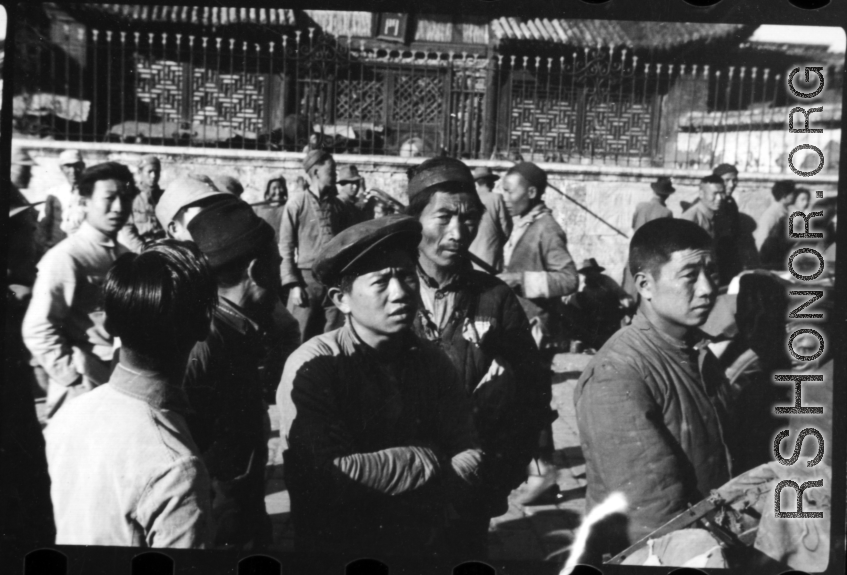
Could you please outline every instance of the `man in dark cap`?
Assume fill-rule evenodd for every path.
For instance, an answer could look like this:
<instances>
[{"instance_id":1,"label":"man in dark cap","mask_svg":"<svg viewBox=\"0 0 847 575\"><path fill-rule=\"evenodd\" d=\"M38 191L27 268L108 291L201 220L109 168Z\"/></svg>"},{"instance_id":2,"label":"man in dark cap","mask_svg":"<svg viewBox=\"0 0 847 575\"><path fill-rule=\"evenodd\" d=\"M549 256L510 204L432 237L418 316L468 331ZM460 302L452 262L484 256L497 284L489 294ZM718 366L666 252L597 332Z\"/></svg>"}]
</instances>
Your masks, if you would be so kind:
<instances>
[{"instance_id":1,"label":"man in dark cap","mask_svg":"<svg viewBox=\"0 0 847 575\"><path fill-rule=\"evenodd\" d=\"M280 282L280 257L271 226L257 216L247 204L234 197L216 202L196 215L187 226L191 236L208 259L217 284L219 302L214 311L210 336L192 350L184 382L184 387L195 413L187 418L190 430L202 454L212 480L214 492L213 509L217 525L216 546L261 547L270 543L271 527L264 503L264 474L268 454L264 425L266 414L263 398L259 366L262 361L262 322L271 315L277 302Z\"/></svg>"},{"instance_id":2,"label":"man in dark cap","mask_svg":"<svg viewBox=\"0 0 847 575\"><path fill-rule=\"evenodd\" d=\"M34 376L28 361L29 354L22 340L21 327L36 276L36 212L13 183L9 184L10 206L9 219L6 224L8 233L7 280L5 314L5 357L0 399L0 457L3 463L0 467L0 542L6 552L13 551L21 556L35 548L49 546L54 543L56 533L50 496L50 481L45 453L45 443L36 414L33 394Z\"/></svg>"},{"instance_id":3,"label":"man in dark cap","mask_svg":"<svg viewBox=\"0 0 847 575\"><path fill-rule=\"evenodd\" d=\"M450 158L436 158L422 163L410 181L408 214L418 219L423 228L418 260L419 300L415 330L423 338L435 342L445 351L460 374L464 390L473 398L475 409L474 421L483 447L493 461L475 498L469 501L452 539L478 557L486 553L489 520L506 512L508 494L526 478L526 468L534 453L542 423L550 420L550 373L532 339L528 319L511 289L495 276L472 269L468 257L469 247L479 224L482 211L470 170L461 161Z\"/></svg>"},{"instance_id":4,"label":"man in dark cap","mask_svg":"<svg viewBox=\"0 0 847 575\"><path fill-rule=\"evenodd\" d=\"M638 311L632 323L610 338L583 372L573 393L582 452L585 456L587 480L586 508L587 513L614 492L622 492L628 503L627 526L616 523L596 538L606 547L597 551L615 554L678 515L729 480L729 455L724 442L728 389L718 362L707 346L708 338L698 328L706 322L717 296L717 270L712 257L712 237L695 223L679 219L660 219L646 223L632 237L628 258L640 298Z\"/></svg>"},{"instance_id":5,"label":"man in dark cap","mask_svg":"<svg viewBox=\"0 0 847 575\"><path fill-rule=\"evenodd\" d=\"M357 197L362 185L363 179L359 174L357 167L353 165L342 166L338 172L337 181L338 198L343 202L355 205L357 201Z\"/></svg>"},{"instance_id":6,"label":"man in dark cap","mask_svg":"<svg viewBox=\"0 0 847 575\"><path fill-rule=\"evenodd\" d=\"M644 224L655 219L674 217L671 211L666 205L667 199L675 190L669 177L659 177L656 181L650 184L654 194L650 201L639 203L636 207L632 222L633 231L635 231Z\"/></svg>"},{"instance_id":7,"label":"man in dark cap","mask_svg":"<svg viewBox=\"0 0 847 575\"><path fill-rule=\"evenodd\" d=\"M597 263L596 258L587 258L577 272L585 277L581 290L568 298L566 316L569 320L569 328L577 339L582 340L588 348L599 349L621 326L621 322L634 305L633 299L610 277L602 273L606 269Z\"/></svg>"},{"instance_id":8,"label":"man in dark cap","mask_svg":"<svg viewBox=\"0 0 847 575\"><path fill-rule=\"evenodd\" d=\"M143 155L138 162L137 179L138 193L133 203L132 215L125 230L131 237L137 238L142 247L166 236L165 231L157 219L155 211L156 206L164 191L159 186L159 180L161 173L161 162L155 155Z\"/></svg>"},{"instance_id":9,"label":"man in dark cap","mask_svg":"<svg viewBox=\"0 0 847 575\"><path fill-rule=\"evenodd\" d=\"M725 286L739 273L744 269L746 263L748 267L753 267L757 260L752 249L752 230L743 229L738 205L733 195L738 183L738 170L733 164L721 163L713 169L712 175L720 178L724 181L725 198L718 211L716 219L719 226L716 235L716 256L719 268L720 283Z\"/></svg>"},{"instance_id":10,"label":"man in dark cap","mask_svg":"<svg viewBox=\"0 0 847 575\"><path fill-rule=\"evenodd\" d=\"M503 247L511 232L511 221L502 196L493 192L495 182L501 178L492 172L489 168L481 167L475 169L473 173L477 194L485 209L479 224L479 230L470 247L470 252L497 270L502 270ZM479 266L475 265L476 269L481 269Z\"/></svg>"},{"instance_id":11,"label":"man in dark cap","mask_svg":"<svg viewBox=\"0 0 847 575\"><path fill-rule=\"evenodd\" d=\"M330 299L348 319L342 328L317 336L299 348L287 362L276 400L282 415L281 433L287 438L284 467L298 552L333 552L351 556L381 557L398 554L443 556L449 551L444 526L451 508L461 504L474 492L483 455L476 445L469 401L449 360L437 347L417 337L412 329L416 306L415 253L421 237L421 225L413 219L399 214L357 224L328 241L314 259L313 273L328 289Z\"/></svg>"},{"instance_id":12,"label":"man in dark cap","mask_svg":"<svg viewBox=\"0 0 847 575\"><path fill-rule=\"evenodd\" d=\"M297 320L300 326L302 341L306 341L319 334L337 328L342 320L336 308L326 302L326 289L313 277L312 266L317 253L333 236L360 220L355 206L349 206L337 198L336 185L336 166L332 155L322 150L311 150L306 156L303 166L309 181L309 188L301 193L292 195L285 207L280 230L280 251L283 258L282 269L282 286L289 288L288 309Z\"/></svg>"}]
</instances>

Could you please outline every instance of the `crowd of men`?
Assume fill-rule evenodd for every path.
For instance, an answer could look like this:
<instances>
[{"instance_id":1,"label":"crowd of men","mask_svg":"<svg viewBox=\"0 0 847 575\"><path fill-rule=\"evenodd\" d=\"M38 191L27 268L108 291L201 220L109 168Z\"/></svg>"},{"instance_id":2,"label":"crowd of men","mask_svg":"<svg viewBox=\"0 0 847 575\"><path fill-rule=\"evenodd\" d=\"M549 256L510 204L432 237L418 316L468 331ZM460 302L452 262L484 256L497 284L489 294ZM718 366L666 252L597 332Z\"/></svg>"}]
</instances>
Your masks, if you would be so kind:
<instances>
[{"instance_id":1,"label":"crowd of men","mask_svg":"<svg viewBox=\"0 0 847 575\"><path fill-rule=\"evenodd\" d=\"M786 297L762 307L764 289L784 288L772 273L750 269L785 269L788 250L787 219L804 195L788 181L773 186L774 203L754 227L748 226L733 196L739 179L735 167L723 163L699 183L699 199L675 220L665 201L675 191L668 177L651 184L656 197L636 207L626 275L621 286L591 257L577 269L564 231L544 202L548 174L532 162L519 162L505 173L500 191L494 191L499 175L445 156L426 160L409 173L406 206L379 190L367 191L355 165L338 168L330 152L312 149L303 160L304 175L290 191L283 175L269 179L262 202L252 206L241 199L244 188L235 178L188 174L160 189L161 161L142 156L134 174L124 164L108 162L86 167L78 151L65 151L58 159L67 183L49 192L42 207L30 205L19 191L27 187L33 162L20 150L13 159L3 432L4 479L3 512L25 544L127 545L152 547L262 549L272 542L272 526L264 504L270 402L280 412L285 480L298 551L378 556L405 553L445 557L486 557L489 521L507 511L509 493L526 482L525 504L557 488L553 453L550 360L566 339L598 351L575 388L576 421L587 466L587 508L622 490L630 502L629 524L603 551L614 551L650 532L736 474L763 461L736 441L763 419L761 413L739 420L776 396L766 381L745 387L743 407L726 375L739 367L717 361L700 329L712 312L720 289L742 273L734 360L753 349L761 365L777 362L760 328L785 319ZM824 199L826 235L818 249L834 265L834 203ZM45 381L47 423L43 433L35 419L30 390Z\"/></svg>"}]
</instances>

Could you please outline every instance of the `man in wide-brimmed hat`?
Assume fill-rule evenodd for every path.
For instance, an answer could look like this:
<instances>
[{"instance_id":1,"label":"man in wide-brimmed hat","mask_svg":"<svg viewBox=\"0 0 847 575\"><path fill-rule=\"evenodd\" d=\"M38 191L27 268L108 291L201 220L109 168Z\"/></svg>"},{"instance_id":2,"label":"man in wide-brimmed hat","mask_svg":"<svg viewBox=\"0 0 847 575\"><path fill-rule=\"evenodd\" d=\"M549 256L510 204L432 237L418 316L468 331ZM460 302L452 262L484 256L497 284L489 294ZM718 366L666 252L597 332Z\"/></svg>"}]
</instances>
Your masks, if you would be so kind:
<instances>
[{"instance_id":1,"label":"man in wide-brimmed hat","mask_svg":"<svg viewBox=\"0 0 847 575\"><path fill-rule=\"evenodd\" d=\"M582 290L569 298L569 317L572 321L571 329L576 337L584 342L588 348L599 349L621 326L621 321L634 303L632 298L610 277L602 273L606 269L597 263L595 257L584 260L578 271L584 278Z\"/></svg>"},{"instance_id":2,"label":"man in wide-brimmed hat","mask_svg":"<svg viewBox=\"0 0 847 575\"><path fill-rule=\"evenodd\" d=\"M503 247L511 232L511 219L506 208L502 195L493 193L495 182L501 178L495 174L488 167L478 167L472 173L474 179L477 193L485 209L481 219L477 235L470 247L470 252L475 255L498 271L502 270L503 261Z\"/></svg>"},{"instance_id":3,"label":"man in wide-brimmed hat","mask_svg":"<svg viewBox=\"0 0 847 575\"><path fill-rule=\"evenodd\" d=\"M282 269L282 286L289 288L288 308L300 325L301 337L304 342L319 334L339 327L343 319L335 307L326 301L326 288L317 281L312 272L312 265L319 250L336 234L359 221L357 210L338 199L336 185L337 181L335 160L329 152L322 150L311 150L305 157L303 164L309 183L308 189L301 193L292 195L285 207L280 230L280 250L283 258Z\"/></svg>"},{"instance_id":4,"label":"man in wide-brimmed hat","mask_svg":"<svg viewBox=\"0 0 847 575\"><path fill-rule=\"evenodd\" d=\"M631 223L634 232L644 224L655 219L674 217L671 211L666 205L667 198L676 191L670 178L662 176L650 184L654 194L650 201L638 203Z\"/></svg>"}]
</instances>

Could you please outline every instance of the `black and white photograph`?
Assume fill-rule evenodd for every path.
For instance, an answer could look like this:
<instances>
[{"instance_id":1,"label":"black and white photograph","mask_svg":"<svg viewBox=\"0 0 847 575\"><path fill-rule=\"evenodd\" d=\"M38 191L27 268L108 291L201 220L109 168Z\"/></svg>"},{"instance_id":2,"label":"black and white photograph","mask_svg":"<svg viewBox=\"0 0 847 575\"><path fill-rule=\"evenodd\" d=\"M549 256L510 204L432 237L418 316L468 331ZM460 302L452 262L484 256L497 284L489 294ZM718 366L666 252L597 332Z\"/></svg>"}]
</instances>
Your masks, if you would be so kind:
<instances>
[{"instance_id":1,"label":"black and white photograph","mask_svg":"<svg viewBox=\"0 0 847 575\"><path fill-rule=\"evenodd\" d=\"M521 12L490 2L472 10L351 2L349 10L286 6L119 4L32 1L2 11L3 137L11 154L2 189L9 205L0 459L0 543L12 558L85 546L301 558L486 564L502 573L525 561L560 575L624 566L716 568L748 573L822 572L844 567L844 419L833 377L843 377L843 306L836 297L836 236L847 36L844 29L819 17L792 25L752 21L741 12L725 21L587 18L567 8Z\"/></svg>"}]
</instances>

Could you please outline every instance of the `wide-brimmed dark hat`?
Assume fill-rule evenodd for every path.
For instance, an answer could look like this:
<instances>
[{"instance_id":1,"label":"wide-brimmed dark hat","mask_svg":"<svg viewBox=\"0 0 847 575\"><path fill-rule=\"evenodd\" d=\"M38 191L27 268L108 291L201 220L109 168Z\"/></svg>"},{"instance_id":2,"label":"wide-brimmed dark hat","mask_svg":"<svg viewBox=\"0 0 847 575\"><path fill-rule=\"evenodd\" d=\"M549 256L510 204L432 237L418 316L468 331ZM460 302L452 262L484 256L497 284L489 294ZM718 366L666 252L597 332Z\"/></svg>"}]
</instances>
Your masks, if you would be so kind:
<instances>
[{"instance_id":1,"label":"wide-brimmed dark hat","mask_svg":"<svg viewBox=\"0 0 847 575\"><path fill-rule=\"evenodd\" d=\"M664 177L659 177L656 181L650 184L651 187L655 193L663 195L669 195L675 192L675 189L672 184L671 178L662 176Z\"/></svg>"},{"instance_id":2,"label":"wide-brimmed dark hat","mask_svg":"<svg viewBox=\"0 0 847 575\"><path fill-rule=\"evenodd\" d=\"M472 175L475 181L482 180L486 180L494 182L500 179L500 177L493 173L490 168L486 167L478 167L473 170Z\"/></svg>"},{"instance_id":3,"label":"wide-brimmed dark hat","mask_svg":"<svg viewBox=\"0 0 847 575\"><path fill-rule=\"evenodd\" d=\"M352 267L369 253L389 242L391 247L408 247L410 252L416 249L421 240L421 225L416 219L403 215L395 214L357 224L344 230L332 238L318 253L312 267L313 273L320 282L327 286L335 286Z\"/></svg>"},{"instance_id":4,"label":"wide-brimmed dark hat","mask_svg":"<svg viewBox=\"0 0 847 575\"><path fill-rule=\"evenodd\" d=\"M601 272L605 271L605 268L599 265L595 258L589 258L584 260L581 267L577 270L579 274L580 273L584 274L588 271L594 271Z\"/></svg>"},{"instance_id":5,"label":"wide-brimmed dark hat","mask_svg":"<svg viewBox=\"0 0 847 575\"><path fill-rule=\"evenodd\" d=\"M200 250L208 259L213 269L255 256L266 246L274 241L275 231L268 223L258 216L248 204L231 195L231 199L222 200L204 209L192 219L188 225L188 230Z\"/></svg>"}]
</instances>

